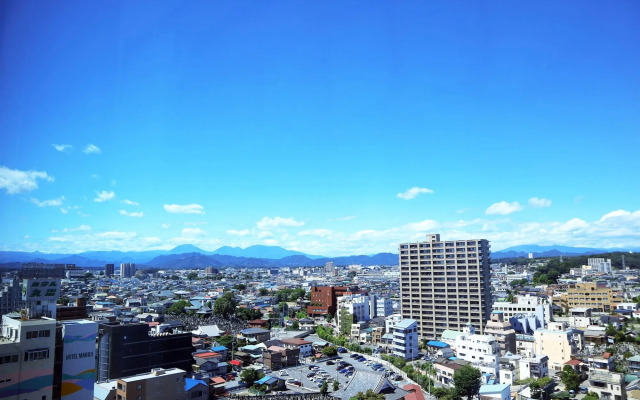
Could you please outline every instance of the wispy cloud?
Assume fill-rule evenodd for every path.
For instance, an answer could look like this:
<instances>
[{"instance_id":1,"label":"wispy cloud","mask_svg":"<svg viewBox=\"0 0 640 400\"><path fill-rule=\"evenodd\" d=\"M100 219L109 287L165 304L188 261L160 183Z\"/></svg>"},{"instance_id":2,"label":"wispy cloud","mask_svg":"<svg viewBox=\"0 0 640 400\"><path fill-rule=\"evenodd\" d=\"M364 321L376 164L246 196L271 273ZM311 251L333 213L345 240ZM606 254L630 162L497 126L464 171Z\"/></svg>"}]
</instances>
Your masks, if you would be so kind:
<instances>
[{"instance_id":1,"label":"wispy cloud","mask_svg":"<svg viewBox=\"0 0 640 400\"><path fill-rule=\"evenodd\" d=\"M15 194L32 191L38 188L37 180L42 179L51 182L55 179L43 171L25 171L10 169L0 165L0 188L5 189L7 194Z\"/></svg>"},{"instance_id":2,"label":"wispy cloud","mask_svg":"<svg viewBox=\"0 0 640 400\"><path fill-rule=\"evenodd\" d=\"M83 153L88 154L99 154L101 153L101 149L95 145L93 144L89 144L84 148Z\"/></svg>"},{"instance_id":3,"label":"wispy cloud","mask_svg":"<svg viewBox=\"0 0 640 400\"><path fill-rule=\"evenodd\" d=\"M226 231L227 233L227 234L235 236L247 236L251 234L251 230L247 229L241 230L238 230L230 229Z\"/></svg>"},{"instance_id":4,"label":"wispy cloud","mask_svg":"<svg viewBox=\"0 0 640 400\"><path fill-rule=\"evenodd\" d=\"M115 193L112 191L103 191L99 192L96 192L97 196L94 200L96 202L104 202L112 199L115 198Z\"/></svg>"},{"instance_id":5,"label":"wispy cloud","mask_svg":"<svg viewBox=\"0 0 640 400\"><path fill-rule=\"evenodd\" d=\"M70 151L73 147L72 145L68 144L52 144L52 145L55 149L56 150L60 152L66 152Z\"/></svg>"},{"instance_id":6,"label":"wispy cloud","mask_svg":"<svg viewBox=\"0 0 640 400\"><path fill-rule=\"evenodd\" d=\"M281 227L297 227L305 225L305 221L298 221L293 218L285 218L277 216L273 218L269 217L265 217L257 222L258 229L265 230Z\"/></svg>"},{"instance_id":7,"label":"wispy cloud","mask_svg":"<svg viewBox=\"0 0 640 400\"><path fill-rule=\"evenodd\" d=\"M430 189L426 188L417 187L413 187L403 192L398 193L396 197L403 199L408 200L412 199L421 194L429 194L434 193L434 191Z\"/></svg>"},{"instance_id":8,"label":"wispy cloud","mask_svg":"<svg viewBox=\"0 0 640 400\"><path fill-rule=\"evenodd\" d=\"M520 211L524 208L520 203L516 201L511 203L504 201L500 201L502 202L495 203L488 207L485 212L486 215L507 215L516 212Z\"/></svg>"},{"instance_id":9,"label":"wispy cloud","mask_svg":"<svg viewBox=\"0 0 640 400\"><path fill-rule=\"evenodd\" d=\"M121 210L119 211L120 215L122 215L132 217L143 217L145 213L141 212L128 212L125 210Z\"/></svg>"},{"instance_id":10,"label":"wispy cloud","mask_svg":"<svg viewBox=\"0 0 640 400\"><path fill-rule=\"evenodd\" d=\"M550 207L552 202L548 199L535 197L533 197L528 200L529 207L538 208Z\"/></svg>"},{"instance_id":11,"label":"wispy cloud","mask_svg":"<svg viewBox=\"0 0 640 400\"><path fill-rule=\"evenodd\" d=\"M206 232L203 230L199 228L185 228L183 229L182 230L182 236L185 237L196 237L204 235Z\"/></svg>"},{"instance_id":12,"label":"wispy cloud","mask_svg":"<svg viewBox=\"0 0 640 400\"><path fill-rule=\"evenodd\" d=\"M298 236L313 236L324 237L329 236L333 234L333 231L328 229L310 229L312 230L307 230L298 232Z\"/></svg>"},{"instance_id":13,"label":"wispy cloud","mask_svg":"<svg viewBox=\"0 0 640 400\"><path fill-rule=\"evenodd\" d=\"M164 210L170 213L181 214L205 214L203 205L195 204L181 205L173 204L164 204Z\"/></svg>"},{"instance_id":14,"label":"wispy cloud","mask_svg":"<svg viewBox=\"0 0 640 400\"><path fill-rule=\"evenodd\" d=\"M168 229L170 226L170 224L168 223L165 223L161 224L161 227L164 229Z\"/></svg>"},{"instance_id":15,"label":"wispy cloud","mask_svg":"<svg viewBox=\"0 0 640 400\"><path fill-rule=\"evenodd\" d=\"M43 207L52 206L58 207L61 206L65 198L66 197L62 196L61 197L54 199L52 199L40 201L36 198L31 198L30 201L31 202L39 207Z\"/></svg>"},{"instance_id":16,"label":"wispy cloud","mask_svg":"<svg viewBox=\"0 0 640 400\"><path fill-rule=\"evenodd\" d=\"M121 201L123 202L122 203L133 206L139 206L139 203L137 202L126 199Z\"/></svg>"}]
</instances>

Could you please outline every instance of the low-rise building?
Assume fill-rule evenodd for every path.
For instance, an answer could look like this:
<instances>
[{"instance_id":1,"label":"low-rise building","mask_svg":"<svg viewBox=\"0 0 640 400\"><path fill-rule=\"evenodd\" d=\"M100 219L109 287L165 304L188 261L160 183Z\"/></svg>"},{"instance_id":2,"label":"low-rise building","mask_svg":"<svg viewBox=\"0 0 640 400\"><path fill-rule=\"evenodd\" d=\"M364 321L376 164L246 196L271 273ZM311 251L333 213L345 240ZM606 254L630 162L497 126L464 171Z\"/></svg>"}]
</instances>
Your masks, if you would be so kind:
<instances>
[{"instance_id":1,"label":"low-rise building","mask_svg":"<svg viewBox=\"0 0 640 400\"><path fill-rule=\"evenodd\" d=\"M117 399L136 399L140 400L154 398L154 399L179 400L187 400L185 388L185 371L177 368L166 369L160 368L154 368L150 372L117 379L117 388L116 395Z\"/></svg>"},{"instance_id":2,"label":"low-rise building","mask_svg":"<svg viewBox=\"0 0 640 400\"><path fill-rule=\"evenodd\" d=\"M624 374L606 371L591 371L588 380L589 385L588 390L597 394L600 400L626 400L626 395Z\"/></svg>"},{"instance_id":3,"label":"low-rise building","mask_svg":"<svg viewBox=\"0 0 640 400\"><path fill-rule=\"evenodd\" d=\"M405 319L396 324L393 330L393 355L408 360L416 359L418 356L418 342L417 321L410 319Z\"/></svg>"}]
</instances>

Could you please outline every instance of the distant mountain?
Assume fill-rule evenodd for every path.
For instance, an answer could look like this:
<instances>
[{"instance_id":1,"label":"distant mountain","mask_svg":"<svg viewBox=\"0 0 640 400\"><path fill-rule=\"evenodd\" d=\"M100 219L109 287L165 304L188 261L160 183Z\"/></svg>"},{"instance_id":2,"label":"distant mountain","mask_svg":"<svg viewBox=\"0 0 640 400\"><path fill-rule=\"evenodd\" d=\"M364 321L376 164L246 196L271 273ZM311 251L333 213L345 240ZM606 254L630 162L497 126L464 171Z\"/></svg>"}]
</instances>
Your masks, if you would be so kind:
<instances>
[{"instance_id":1,"label":"distant mountain","mask_svg":"<svg viewBox=\"0 0 640 400\"><path fill-rule=\"evenodd\" d=\"M494 259L510 258L527 257L529 253L533 253L534 258L561 256L559 255L572 256L607 253L612 252L638 251L638 248L631 248L625 249L621 248L609 249L598 248L576 247L557 245L546 246L532 245L521 245L512 247L491 253L491 258Z\"/></svg>"},{"instance_id":2,"label":"distant mountain","mask_svg":"<svg viewBox=\"0 0 640 400\"><path fill-rule=\"evenodd\" d=\"M301 255L310 258L321 258L321 256L315 256L296 251L284 249L284 248L277 246L254 245L246 248L224 246L209 254L226 255L238 257L254 258L279 259L290 256Z\"/></svg>"},{"instance_id":3,"label":"distant mountain","mask_svg":"<svg viewBox=\"0 0 640 400\"><path fill-rule=\"evenodd\" d=\"M172 249L167 252L163 252L161 253L170 254L178 254L193 253L208 254L212 254L211 252L207 252L201 249L196 246L189 244L184 244L176 247Z\"/></svg>"}]
</instances>

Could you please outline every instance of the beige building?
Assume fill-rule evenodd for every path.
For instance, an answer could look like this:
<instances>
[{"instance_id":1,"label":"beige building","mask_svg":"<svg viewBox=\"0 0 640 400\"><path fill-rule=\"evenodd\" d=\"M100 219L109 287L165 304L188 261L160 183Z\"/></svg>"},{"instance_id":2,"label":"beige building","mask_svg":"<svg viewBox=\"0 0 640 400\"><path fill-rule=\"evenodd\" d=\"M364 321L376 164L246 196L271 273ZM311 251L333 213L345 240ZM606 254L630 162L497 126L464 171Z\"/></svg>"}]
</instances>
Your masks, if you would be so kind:
<instances>
[{"instance_id":1,"label":"beige building","mask_svg":"<svg viewBox=\"0 0 640 400\"><path fill-rule=\"evenodd\" d=\"M621 303L622 299L619 293L611 288L603 284L591 283L578 283L569 285L566 295L566 303L569 309L576 307L586 307L590 308L595 312L603 312L607 313L615 309L617 304Z\"/></svg>"},{"instance_id":2,"label":"beige building","mask_svg":"<svg viewBox=\"0 0 640 400\"><path fill-rule=\"evenodd\" d=\"M516 331L511 326L510 322L504 320L504 314L500 312L494 311L491 315L490 319L487 323L485 329L485 334L493 335L499 345L501 353L504 354L508 351L516 355Z\"/></svg>"},{"instance_id":3,"label":"beige building","mask_svg":"<svg viewBox=\"0 0 640 400\"><path fill-rule=\"evenodd\" d=\"M177 368L166 369L158 368L154 368L148 373L117 379L117 385L116 396L117 400L142 400L146 399L171 400L187 400L185 389L185 371Z\"/></svg>"},{"instance_id":4,"label":"beige building","mask_svg":"<svg viewBox=\"0 0 640 400\"><path fill-rule=\"evenodd\" d=\"M548 329L539 329L534 332L534 349L536 355L545 355L549 357L549 370L555 372L561 371L565 363L571 359L571 355L582 349L583 343L582 331L577 330L567 329L565 324L558 322L553 322L548 324Z\"/></svg>"},{"instance_id":5,"label":"beige building","mask_svg":"<svg viewBox=\"0 0 640 400\"><path fill-rule=\"evenodd\" d=\"M466 324L471 323L480 334L484 332L484 322L489 318L491 307L489 254L490 246L486 239L472 239L452 241L440 241L440 234L428 234L424 242L399 244L399 260L401 277L401 303L402 317L418 321L418 332L422 339L438 339L445 329L461 331Z\"/></svg>"}]
</instances>

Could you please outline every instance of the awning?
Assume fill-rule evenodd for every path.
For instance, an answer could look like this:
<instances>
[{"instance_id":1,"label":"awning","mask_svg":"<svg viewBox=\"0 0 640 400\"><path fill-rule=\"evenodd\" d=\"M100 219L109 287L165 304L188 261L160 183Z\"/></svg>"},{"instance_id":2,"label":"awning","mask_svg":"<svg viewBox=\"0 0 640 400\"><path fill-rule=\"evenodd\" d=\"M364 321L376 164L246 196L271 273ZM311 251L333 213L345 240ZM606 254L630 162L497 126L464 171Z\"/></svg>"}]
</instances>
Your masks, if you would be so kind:
<instances>
[{"instance_id":1,"label":"awning","mask_svg":"<svg viewBox=\"0 0 640 400\"><path fill-rule=\"evenodd\" d=\"M427 346L435 347L440 348L444 348L449 346L445 343L440 341L430 340L432 341L427 342Z\"/></svg>"},{"instance_id":2,"label":"awning","mask_svg":"<svg viewBox=\"0 0 640 400\"><path fill-rule=\"evenodd\" d=\"M231 360L230 362L232 365L239 366L242 364L241 361L235 360Z\"/></svg>"}]
</instances>

